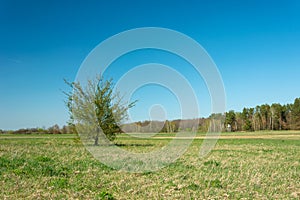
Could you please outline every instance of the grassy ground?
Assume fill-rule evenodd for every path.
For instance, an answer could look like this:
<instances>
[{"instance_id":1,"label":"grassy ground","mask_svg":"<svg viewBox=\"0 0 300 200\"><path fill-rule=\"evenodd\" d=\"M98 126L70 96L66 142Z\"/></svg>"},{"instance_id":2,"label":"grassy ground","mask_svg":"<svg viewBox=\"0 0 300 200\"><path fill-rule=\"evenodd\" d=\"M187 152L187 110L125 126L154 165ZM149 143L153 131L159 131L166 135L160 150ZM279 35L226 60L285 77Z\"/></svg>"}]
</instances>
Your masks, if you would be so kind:
<instances>
[{"instance_id":1,"label":"grassy ground","mask_svg":"<svg viewBox=\"0 0 300 200\"><path fill-rule=\"evenodd\" d=\"M198 156L203 134L199 134L185 154L173 164L159 171L151 173L132 173L120 172L107 167L96 160L89 154L76 136L72 135L0 135L0 199L300 199L300 132L287 131L287 132L226 133L222 136L232 135L241 137L219 139L215 149L206 157L201 160ZM117 144L125 144L122 148L138 152L149 151L163 146L170 141L169 134L155 136L157 139L135 139L124 136L117 138ZM261 135L268 136L260 139ZM247 138L241 136L252 136ZM275 138L274 135L281 135Z\"/></svg>"}]
</instances>

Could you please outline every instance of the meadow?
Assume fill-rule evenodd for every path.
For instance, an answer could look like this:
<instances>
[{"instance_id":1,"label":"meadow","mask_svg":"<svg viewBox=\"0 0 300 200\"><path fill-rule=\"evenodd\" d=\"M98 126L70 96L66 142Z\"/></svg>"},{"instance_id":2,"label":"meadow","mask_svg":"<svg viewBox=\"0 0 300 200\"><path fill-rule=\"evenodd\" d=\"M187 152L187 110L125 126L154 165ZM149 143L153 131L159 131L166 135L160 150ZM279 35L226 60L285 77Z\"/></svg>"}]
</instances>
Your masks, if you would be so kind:
<instances>
[{"instance_id":1,"label":"meadow","mask_svg":"<svg viewBox=\"0 0 300 200\"><path fill-rule=\"evenodd\" d=\"M99 162L85 149L77 135L16 135L4 134L0 135L0 199L300 199L300 131L279 131L265 132L239 133L223 133L214 148L204 159L198 156L204 134L199 133L184 155L179 158L176 162L156 172L134 173L123 172L112 169ZM133 152L146 152L166 145L172 138L172 134L159 134L150 139L134 138L123 135L119 136L116 141L121 147Z\"/></svg>"}]
</instances>

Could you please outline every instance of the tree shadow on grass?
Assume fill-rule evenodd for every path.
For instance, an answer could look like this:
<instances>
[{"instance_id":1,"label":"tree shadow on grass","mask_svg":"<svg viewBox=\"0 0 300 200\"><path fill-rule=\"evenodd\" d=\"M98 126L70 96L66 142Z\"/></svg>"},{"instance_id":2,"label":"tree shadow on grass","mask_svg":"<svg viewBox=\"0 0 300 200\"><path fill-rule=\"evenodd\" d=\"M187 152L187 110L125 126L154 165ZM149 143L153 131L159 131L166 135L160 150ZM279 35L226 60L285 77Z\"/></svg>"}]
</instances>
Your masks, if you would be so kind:
<instances>
[{"instance_id":1,"label":"tree shadow on grass","mask_svg":"<svg viewBox=\"0 0 300 200\"><path fill-rule=\"evenodd\" d=\"M99 145L91 144L85 144L85 146L92 147L110 147L114 146L123 147L147 147L156 146L153 144L141 144L137 143L127 144L117 143L113 143L115 144L97 144Z\"/></svg>"},{"instance_id":2,"label":"tree shadow on grass","mask_svg":"<svg viewBox=\"0 0 300 200\"><path fill-rule=\"evenodd\" d=\"M115 144L116 146L121 147L144 147L155 146L152 144L137 144L139 143L133 144L117 144L119 143Z\"/></svg>"}]
</instances>

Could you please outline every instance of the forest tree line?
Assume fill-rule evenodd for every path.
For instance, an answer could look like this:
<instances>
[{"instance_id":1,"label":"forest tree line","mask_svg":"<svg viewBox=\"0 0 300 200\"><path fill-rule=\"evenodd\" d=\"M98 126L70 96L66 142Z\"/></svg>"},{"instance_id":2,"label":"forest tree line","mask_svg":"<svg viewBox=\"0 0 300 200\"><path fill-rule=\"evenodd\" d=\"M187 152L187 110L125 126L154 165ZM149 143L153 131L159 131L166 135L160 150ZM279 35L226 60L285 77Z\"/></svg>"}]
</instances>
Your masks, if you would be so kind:
<instances>
[{"instance_id":1,"label":"forest tree line","mask_svg":"<svg viewBox=\"0 0 300 200\"><path fill-rule=\"evenodd\" d=\"M272 130L300 130L300 98L296 98L293 104L282 105L278 103L274 103L270 105L266 104L261 105L254 108L245 108L240 112L236 112L232 110L226 113L225 122L226 126L231 128L231 131L249 131Z\"/></svg>"},{"instance_id":2,"label":"forest tree line","mask_svg":"<svg viewBox=\"0 0 300 200\"><path fill-rule=\"evenodd\" d=\"M16 130L1 130L0 128L0 134L71 134L76 133L76 129L74 126L70 125L65 125L61 127L58 127L60 126L56 124L48 128L23 128Z\"/></svg>"},{"instance_id":3,"label":"forest tree line","mask_svg":"<svg viewBox=\"0 0 300 200\"><path fill-rule=\"evenodd\" d=\"M217 121L221 122L223 127L221 127L222 131L229 131L233 132L238 131L250 131L273 130L300 130L300 98L295 98L294 103L282 105L278 103L259 105L253 108L245 108L240 112L238 112L231 110L223 114L213 114L207 118L189 119L183 119L160 121L142 121L122 125L121 129L125 132L135 132L139 133L160 132L171 133L180 131L205 132L212 127L212 122ZM71 125L66 125L60 128L57 124L48 128L28 128L11 131L0 130L0 133L25 134L37 133L40 134L69 134L76 133L76 128Z\"/></svg>"},{"instance_id":4,"label":"forest tree line","mask_svg":"<svg viewBox=\"0 0 300 200\"><path fill-rule=\"evenodd\" d=\"M128 132L165 132L169 133L181 131L188 131L207 132L210 127L211 129L214 125L213 122L217 120L220 122L223 127L217 129L219 130L232 132L239 131L250 131L273 130L300 130L300 98L296 98L292 104L282 105L278 103L268 104L259 105L253 108L243 108L242 112L238 112L231 110L223 114L213 114L207 118L203 118L186 120L166 120L165 122L153 121L148 121L138 122L130 124L126 124L124 129Z\"/></svg>"}]
</instances>

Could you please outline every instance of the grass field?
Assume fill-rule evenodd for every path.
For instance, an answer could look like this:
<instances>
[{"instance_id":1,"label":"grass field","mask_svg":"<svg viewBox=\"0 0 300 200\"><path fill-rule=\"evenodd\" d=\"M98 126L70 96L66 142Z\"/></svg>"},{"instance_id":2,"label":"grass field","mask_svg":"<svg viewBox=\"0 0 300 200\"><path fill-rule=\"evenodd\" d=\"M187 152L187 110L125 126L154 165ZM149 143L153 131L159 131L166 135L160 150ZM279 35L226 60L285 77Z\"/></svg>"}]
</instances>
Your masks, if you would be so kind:
<instances>
[{"instance_id":1,"label":"grass field","mask_svg":"<svg viewBox=\"0 0 300 200\"><path fill-rule=\"evenodd\" d=\"M231 133L224 133L218 141L213 151L206 157L202 159L198 157L199 151L204 134L198 134L186 153L171 165L156 172L138 173L131 173L116 171L102 164L93 158L91 154L87 151L75 135L0 135L0 199L300 199L300 132L290 131L282 131L280 132ZM117 138L117 144L131 144L122 146L130 151L146 152L162 146L169 142L173 135L167 134L161 134L151 139L135 139L123 135Z\"/></svg>"}]
</instances>

